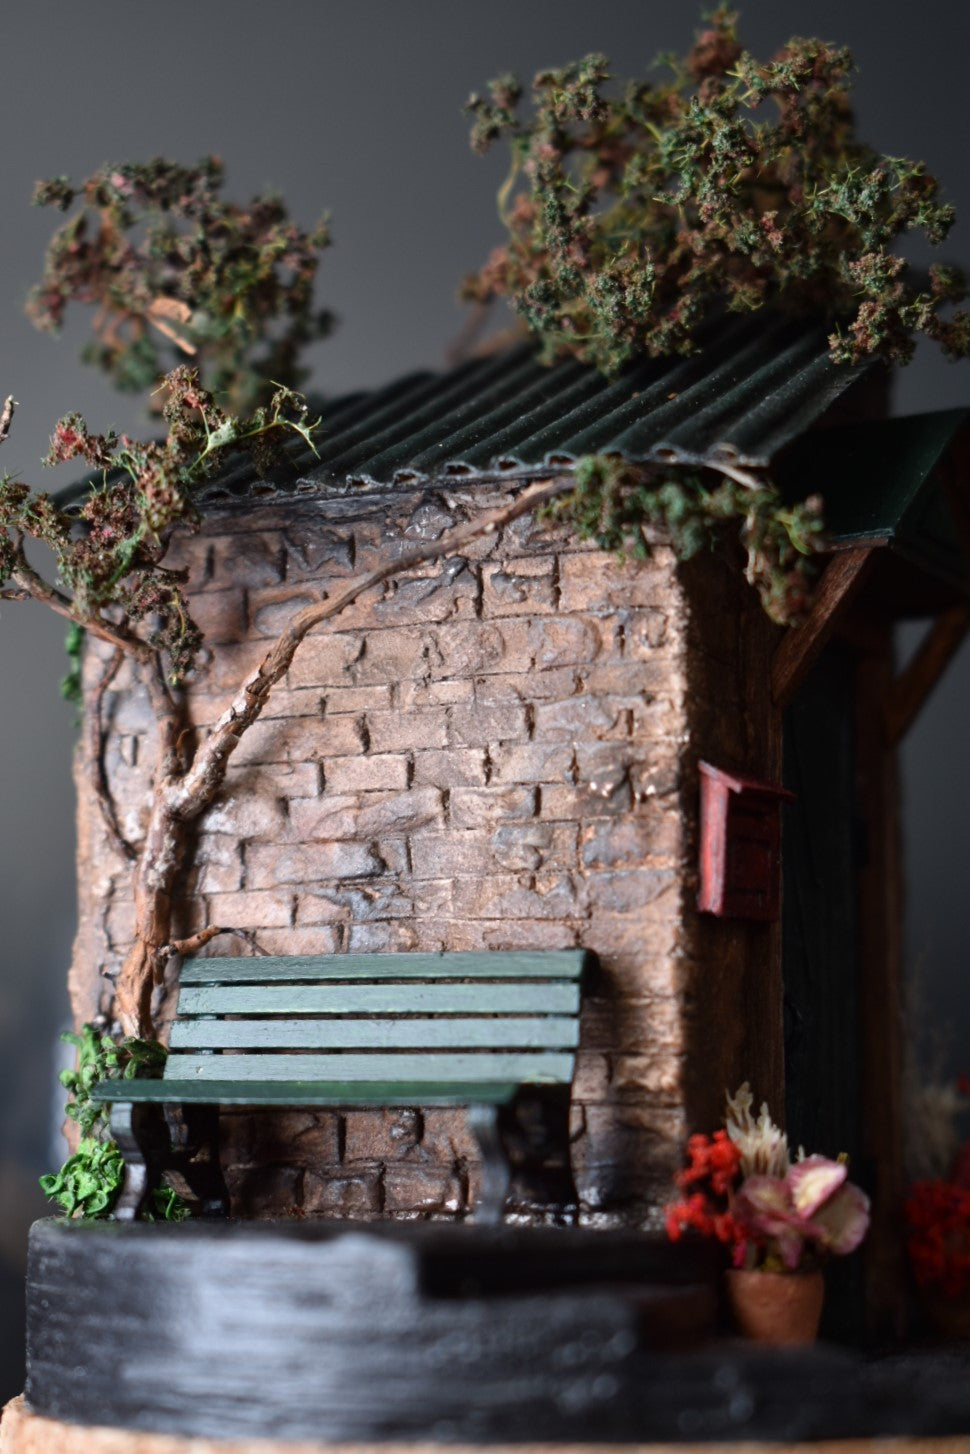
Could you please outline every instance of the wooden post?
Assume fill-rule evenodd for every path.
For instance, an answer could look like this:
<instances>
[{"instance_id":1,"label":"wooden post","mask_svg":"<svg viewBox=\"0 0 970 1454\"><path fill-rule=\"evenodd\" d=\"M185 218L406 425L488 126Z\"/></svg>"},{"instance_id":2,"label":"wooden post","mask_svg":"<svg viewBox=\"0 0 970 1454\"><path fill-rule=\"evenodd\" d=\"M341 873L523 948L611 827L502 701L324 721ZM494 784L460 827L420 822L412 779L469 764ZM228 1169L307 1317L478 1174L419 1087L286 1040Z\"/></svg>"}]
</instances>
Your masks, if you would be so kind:
<instances>
[{"instance_id":1,"label":"wooden post","mask_svg":"<svg viewBox=\"0 0 970 1454\"><path fill-rule=\"evenodd\" d=\"M897 1336L903 1332L905 1315L904 1264L899 1222L903 1183L902 1118L902 904L901 839L898 812L898 769L895 748L886 742L881 704L887 703L893 684L892 626L883 627L881 647L860 654L856 679L856 749L858 804L865 825L866 853L859 874L859 997L862 1076L861 1099L864 1154L873 1190L873 1216L866 1248L866 1287L870 1333L875 1337Z\"/></svg>"},{"instance_id":2,"label":"wooden post","mask_svg":"<svg viewBox=\"0 0 970 1454\"><path fill-rule=\"evenodd\" d=\"M695 974L686 1020L684 1099L688 1128L702 1131L719 1125L724 1111L724 1094L748 1078L757 1101L766 1100L777 1118L783 1118L785 1099L781 922L718 917L690 908L685 921L686 956ZM781 632L766 616L754 592L724 562L717 568L708 556L701 567L693 561L682 567L690 609L688 708L692 759L687 770L697 808L700 796L698 757L768 784L780 784L782 769L781 712L771 699L772 664ZM694 820L692 852L698 856L700 847Z\"/></svg>"},{"instance_id":3,"label":"wooden post","mask_svg":"<svg viewBox=\"0 0 970 1454\"><path fill-rule=\"evenodd\" d=\"M788 631L779 644L771 664L771 689L773 699L779 711L790 704L858 593L870 569L880 543L870 543L837 552L829 562L819 582L811 609L807 617Z\"/></svg>"},{"instance_id":4,"label":"wooden post","mask_svg":"<svg viewBox=\"0 0 970 1454\"><path fill-rule=\"evenodd\" d=\"M889 746L896 747L915 720L970 629L970 604L959 604L942 613L934 622L910 663L893 684L887 696L885 719L886 738Z\"/></svg>"}]
</instances>

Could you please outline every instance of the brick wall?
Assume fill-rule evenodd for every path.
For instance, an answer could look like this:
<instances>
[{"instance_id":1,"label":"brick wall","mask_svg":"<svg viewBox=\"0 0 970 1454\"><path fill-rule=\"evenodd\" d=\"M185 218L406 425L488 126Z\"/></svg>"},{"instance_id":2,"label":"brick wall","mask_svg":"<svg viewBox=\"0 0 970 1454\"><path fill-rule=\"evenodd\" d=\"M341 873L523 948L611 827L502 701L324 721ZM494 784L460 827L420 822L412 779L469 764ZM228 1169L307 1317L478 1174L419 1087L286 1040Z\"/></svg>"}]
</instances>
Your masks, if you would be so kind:
<instances>
[{"instance_id":1,"label":"brick wall","mask_svg":"<svg viewBox=\"0 0 970 1454\"><path fill-rule=\"evenodd\" d=\"M203 818L176 913L181 934L214 922L246 928L269 953L590 947L603 969L585 1007L573 1112L574 1164L587 1223L656 1219L685 1131L685 1009L693 960L683 929L689 887L685 854L693 798L684 781L687 740L687 606L684 583L664 546L647 563L623 564L543 525L520 520L496 541L377 589L309 639L234 758L224 793ZM479 487L476 491L367 493L326 501L224 510L178 547L201 585L192 602L209 649L189 695L194 722L206 726L294 610L423 536L430 538L502 495ZM478 1168L461 1112L302 1113L226 1118L226 1150L237 1211L247 1215L455 1215L467 1208ZM71 983L76 1016L87 1019L111 997L99 972L116 970L131 934L130 868L110 849L81 763L79 767L81 918ZM105 703L114 730L106 767L126 832L137 839L154 751L143 693L122 673ZM218 939L210 950L219 954L252 952L244 940ZM86 665L89 684L98 669L95 649Z\"/></svg>"}]
</instances>

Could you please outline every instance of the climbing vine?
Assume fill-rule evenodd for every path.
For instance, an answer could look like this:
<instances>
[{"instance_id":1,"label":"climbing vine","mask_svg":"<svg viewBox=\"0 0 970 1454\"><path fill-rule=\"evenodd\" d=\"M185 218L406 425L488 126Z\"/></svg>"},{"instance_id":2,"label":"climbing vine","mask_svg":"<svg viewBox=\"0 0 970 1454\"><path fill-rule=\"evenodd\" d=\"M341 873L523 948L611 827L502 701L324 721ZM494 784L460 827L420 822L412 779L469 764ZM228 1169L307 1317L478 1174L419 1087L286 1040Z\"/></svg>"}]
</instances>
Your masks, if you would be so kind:
<instances>
[{"instance_id":1,"label":"climbing vine","mask_svg":"<svg viewBox=\"0 0 970 1454\"><path fill-rule=\"evenodd\" d=\"M850 93L853 64L851 52L816 39L794 38L768 61L761 61L741 47L735 12L722 5L712 13L686 57L660 57L656 78L615 87L608 61L598 54L534 77L531 110L523 114L524 88L513 75L502 76L469 102L472 147L481 153L504 139L511 150L511 168L498 200L508 239L464 286L465 297L481 301L504 296L538 338L545 361L572 355L612 375L634 356L692 352L701 326L720 310L745 313L776 303L804 317L829 319L831 358L843 364L875 356L894 362L907 362L920 332L936 340L951 358L970 353L970 314L948 308L966 298L965 277L952 267L931 266L927 280L917 282L891 244L904 233L919 232L933 245L947 238L954 210L940 200L938 183L921 162L881 155L856 136Z\"/></svg>"}]
</instances>

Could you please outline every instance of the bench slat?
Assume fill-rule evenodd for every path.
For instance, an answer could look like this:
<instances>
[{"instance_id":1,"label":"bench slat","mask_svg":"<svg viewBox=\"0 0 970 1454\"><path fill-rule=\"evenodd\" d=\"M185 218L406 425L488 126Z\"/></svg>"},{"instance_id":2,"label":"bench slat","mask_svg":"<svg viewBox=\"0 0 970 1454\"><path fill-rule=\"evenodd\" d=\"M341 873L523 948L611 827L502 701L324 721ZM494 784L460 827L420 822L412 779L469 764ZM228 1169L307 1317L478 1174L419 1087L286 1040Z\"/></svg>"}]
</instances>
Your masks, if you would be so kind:
<instances>
[{"instance_id":1,"label":"bench slat","mask_svg":"<svg viewBox=\"0 0 970 1454\"><path fill-rule=\"evenodd\" d=\"M573 1049L578 1043L578 1021L573 1017L544 1017L456 1019L442 1018L363 1019L243 1020L178 1020L172 1028L171 1045L173 1052L199 1048L250 1049L380 1049L391 1048L425 1050L479 1047L491 1049Z\"/></svg>"},{"instance_id":2,"label":"bench slat","mask_svg":"<svg viewBox=\"0 0 970 1454\"><path fill-rule=\"evenodd\" d=\"M427 979L444 978L473 979L526 978L579 980L589 956L586 950L527 952L355 954L320 956L264 957L192 959L183 965L180 976L182 985L199 985L225 982L238 983L371 979Z\"/></svg>"},{"instance_id":3,"label":"bench slat","mask_svg":"<svg viewBox=\"0 0 970 1454\"><path fill-rule=\"evenodd\" d=\"M170 1054L166 1066L166 1078L182 1080L241 1081L313 1080L347 1083L359 1081L420 1081L482 1083L502 1081L568 1083L572 1078L576 1057L566 1052L509 1052L486 1052L424 1053L392 1052L329 1054Z\"/></svg>"},{"instance_id":4,"label":"bench slat","mask_svg":"<svg viewBox=\"0 0 970 1454\"><path fill-rule=\"evenodd\" d=\"M326 1014L400 1014L421 1013L450 1014L578 1014L580 989L577 983L450 983L410 984L297 984L184 986L179 994L178 1015L277 1014L321 1013Z\"/></svg>"},{"instance_id":5,"label":"bench slat","mask_svg":"<svg viewBox=\"0 0 970 1454\"><path fill-rule=\"evenodd\" d=\"M511 1101L518 1088L515 1082L462 1083L458 1082L386 1082L320 1083L293 1081L230 1081L123 1080L99 1083L92 1091L94 1100L106 1103L125 1101L144 1103L191 1103L245 1105L307 1105L341 1107L372 1104L394 1106L468 1105L475 1102L501 1104Z\"/></svg>"}]
</instances>

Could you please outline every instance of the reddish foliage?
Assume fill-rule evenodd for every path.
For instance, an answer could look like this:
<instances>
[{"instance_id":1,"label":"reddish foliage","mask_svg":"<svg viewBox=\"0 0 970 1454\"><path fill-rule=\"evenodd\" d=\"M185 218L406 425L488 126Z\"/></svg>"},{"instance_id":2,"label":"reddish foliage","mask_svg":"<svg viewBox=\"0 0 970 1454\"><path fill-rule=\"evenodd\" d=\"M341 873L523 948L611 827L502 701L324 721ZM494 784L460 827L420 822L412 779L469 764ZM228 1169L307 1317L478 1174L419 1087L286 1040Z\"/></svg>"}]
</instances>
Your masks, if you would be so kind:
<instances>
[{"instance_id":1,"label":"reddish foliage","mask_svg":"<svg viewBox=\"0 0 970 1454\"><path fill-rule=\"evenodd\" d=\"M959 1297L970 1290L970 1139L966 1139L957 1152L948 1179L915 1181L902 1208L907 1229L906 1247L917 1283L922 1287L931 1286L947 1297ZM963 1095L970 1096L970 1075L964 1072L957 1077L956 1088Z\"/></svg>"},{"instance_id":2,"label":"reddish foliage","mask_svg":"<svg viewBox=\"0 0 970 1454\"><path fill-rule=\"evenodd\" d=\"M957 1297L970 1290L970 1187L958 1186L951 1181L918 1181L911 1188L903 1209L908 1230L906 1246L916 1281L921 1287L932 1286L948 1297Z\"/></svg>"},{"instance_id":3,"label":"reddish foliage","mask_svg":"<svg viewBox=\"0 0 970 1454\"><path fill-rule=\"evenodd\" d=\"M320 253L330 242L326 217L306 233L289 219L285 206L276 196L258 196L242 207L220 197L224 171L218 158L209 156L191 168L161 158L103 168L78 185L61 176L36 184L34 202L66 212L77 202L81 209L59 227L49 246L43 278L31 295L28 311L40 328L59 331L70 302L94 304L94 339L82 357L100 366L122 390L150 390L178 361L191 357L209 384L235 411L246 412L269 398L273 380L289 386L302 381L301 349L330 331L334 316L313 307L313 289Z\"/></svg>"}]
</instances>

